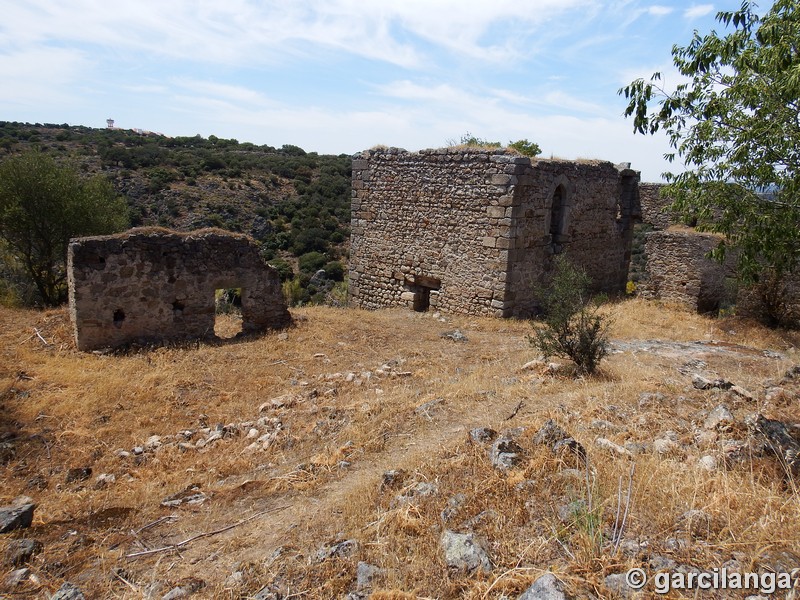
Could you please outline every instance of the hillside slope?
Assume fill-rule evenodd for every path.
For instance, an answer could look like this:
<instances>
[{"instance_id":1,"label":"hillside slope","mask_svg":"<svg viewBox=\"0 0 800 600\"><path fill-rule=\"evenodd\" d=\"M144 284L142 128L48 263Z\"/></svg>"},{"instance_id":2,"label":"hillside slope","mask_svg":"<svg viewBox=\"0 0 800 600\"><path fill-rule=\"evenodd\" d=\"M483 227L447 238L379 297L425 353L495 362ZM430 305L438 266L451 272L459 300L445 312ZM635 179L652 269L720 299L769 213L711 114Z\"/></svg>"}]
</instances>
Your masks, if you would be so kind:
<instances>
[{"instance_id":1,"label":"hillside slope","mask_svg":"<svg viewBox=\"0 0 800 600\"><path fill-rule=\"evenodd\" d=\"M35 148L75 165L86 174L103 173L128 202L132 226L158 225L183 231L211 226L249 234L261 245L263 256L280 268L285 279L293 277L286 265L296 274L304 270L299 282L304 289L315 270L332 261L346 260L349 241L351 159L347 156L318 155L290 145L276 148L214 137L168 137L118 129L97 129L80 126L0 122L0 158ZM341 266L333 268L341 280Z\"/></svg>"}]
</instances>

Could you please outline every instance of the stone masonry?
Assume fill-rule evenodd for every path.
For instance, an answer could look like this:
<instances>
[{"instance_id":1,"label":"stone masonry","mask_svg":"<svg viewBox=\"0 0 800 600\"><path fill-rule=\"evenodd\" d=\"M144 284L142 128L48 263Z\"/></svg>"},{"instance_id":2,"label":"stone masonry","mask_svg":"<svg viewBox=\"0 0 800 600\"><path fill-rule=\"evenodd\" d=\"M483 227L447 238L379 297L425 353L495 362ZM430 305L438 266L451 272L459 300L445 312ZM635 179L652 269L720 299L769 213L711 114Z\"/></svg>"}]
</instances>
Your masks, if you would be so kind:
<instances>
[{"instance_id":1,"label":"stone masonry","mask_svg":"<svg viewBox=\"0 0 800 600\"><path fill-rule=\"evenodd\" d=\"M288 326L291 320L285 304L277 271L263 262L253 241L245 236L212 229L183 233L156 228L143 228L115 235L73 239L70 243L68 253L69 306L77 345L81 351L120 346L131 343L159 343L163 341L214 338L215 290L241 287L243 334Z\"/></svg>"},{"instance_id":2,"label":"stone masonry","mask_svg":"<svg viewBox=\"0 0 800 600\"><path fill-rule=\"evenodd\" d=\"M587 270L597 290L620 291L627 281L632 225L639 217L638 172L599 161L532 160L504 150L452 148L414 152L391 148L368 150L354 157L349 292L352 305L372 309L399 305L420 311L434 308L448 312L500 316L529 316L537 307L534 289L546 281L556 255L563 252L573 263Z\"/></svg>"}]
</instances>

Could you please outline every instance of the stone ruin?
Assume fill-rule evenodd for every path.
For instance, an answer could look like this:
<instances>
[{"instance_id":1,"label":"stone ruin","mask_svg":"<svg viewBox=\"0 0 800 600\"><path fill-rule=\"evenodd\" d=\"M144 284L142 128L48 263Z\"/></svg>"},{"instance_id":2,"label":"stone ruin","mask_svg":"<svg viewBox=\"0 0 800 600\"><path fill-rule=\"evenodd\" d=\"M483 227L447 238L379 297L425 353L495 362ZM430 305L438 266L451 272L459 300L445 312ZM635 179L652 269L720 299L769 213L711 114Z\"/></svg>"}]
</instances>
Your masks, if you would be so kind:
<instances>
[{"instance_id":1,"label":"stone ruin","mask_svg":"<svg viewBox=\"0 0 800 600\"><path fill-rule=\"evenodd\" d=\"M546 282L557 254L564 252L574 264L587 270L597 291L617 292L626 289L633 225L639 218L639 172L607 162L530 159L505 150L454 148L413 152L391 148L369 150L353 157L351 241L349 272L349 299L353 305L364 308L401 306L416 310L440 309L448 312L505 317L529 316L538 309L534 289Z\"/></svg>"},{"instance_id":2,"label":"stone ruin","mask_svg":"<svg viewBox=\"0 0 800 600\"><path fill-rule=\"evenodd\" d=\"M639 241L641 247L636 250L643 252L643 269L636 284L638 293L645 298L672 302L701 313L716 313L725 304L733 301L735 269L734 260L730 258L722 264L711 259L708 255L724 238L715 234L699 232L681 223L678 217L668 210L673 201L662 193L664 184L647 183L640 186L642 209L642 227L647 230Z\"/></svg>"},{"instance_id":3,"label":"stone ruin","mask_svg":"<svg viewBox=\"0 0 800 600\"><path fill-rule=\"evenodd\" d=\"M71 240L68 251L69 308L78 349L85 351L123 346L131 343L144 344L195 339L214 339L215 291L222 289L241 288L242 333L246 334L286 327L291 321L282 292L278 272L262 260L254 242L246 236L212 229L181 233L158 228L142 228L114 235L80 238Z\"/></svg>"}]
</instances>

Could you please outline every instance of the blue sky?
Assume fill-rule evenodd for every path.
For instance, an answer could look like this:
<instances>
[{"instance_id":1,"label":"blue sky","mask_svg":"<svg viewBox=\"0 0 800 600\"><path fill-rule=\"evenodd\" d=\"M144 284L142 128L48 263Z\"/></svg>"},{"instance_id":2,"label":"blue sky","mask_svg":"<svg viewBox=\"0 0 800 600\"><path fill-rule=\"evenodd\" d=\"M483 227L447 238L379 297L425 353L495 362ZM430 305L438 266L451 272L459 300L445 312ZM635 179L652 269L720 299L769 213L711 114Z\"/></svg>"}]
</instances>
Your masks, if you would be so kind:
<instances>
[{"instance_id":1,"label":"blue sky","mask_svg":"<svg viewBox=\"0 0 800 600\"><path fill-rule=\"evenodd\" d=\"M593 158L632 163L646 181L657 181L670 166L662 159L668 148L665 138L633 135L631 122L622 117L625 101L616 94L619 87L659 69L671 84L677 81L669 53L673 44L688 44L694 30L723 29L714 19L716 11L738 9L739 0L714 2L615 0L161 0L128 0L119 3L96 0L0 0L0 120L61 123L102 127L112 117L119 127L152 130L172 136L210 135L275 146L291 143L319 153L350 154L380 144L415 150L442 146L468 132L483 138L505 142L525 138L540 144L546 157Z\"/></svg>"}]
</instances>

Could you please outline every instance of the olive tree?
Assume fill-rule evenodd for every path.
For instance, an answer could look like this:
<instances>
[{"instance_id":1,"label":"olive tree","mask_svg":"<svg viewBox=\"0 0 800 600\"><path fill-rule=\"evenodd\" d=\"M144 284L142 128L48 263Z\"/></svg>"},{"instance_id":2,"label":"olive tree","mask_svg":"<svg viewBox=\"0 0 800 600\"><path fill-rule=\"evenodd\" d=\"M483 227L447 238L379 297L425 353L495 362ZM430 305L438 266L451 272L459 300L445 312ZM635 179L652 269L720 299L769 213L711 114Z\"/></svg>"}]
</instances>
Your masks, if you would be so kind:
<instances>
[{"instance_id":1,"label":"olive tree","mask_svg":"<svg viewBox=\"0 0 800 600\"><path fill-rule=\"evenodd\" d=\"M74 168L57 164L52 158L38 151L31 151L6 158L0 165L0 241L5 247L1 255L6 263L6 272L18 267L35 287L41 303L54 306L64 300L66 295L66 255L70 237L111 233L125 228L128 222L126 203L116 193L110 182L102 175L83 179Z\"/></svg>"},{"instance_id":2,"label":"olive tree","mask_svg":"<svg viewBox=\"0 0 800 600\"><path fill-rule=\"evenodd\" d=\"M633 118L634 131L645 134L665 131L673 150L666 159L683 162L686 171L666 175L675 210L696 221L699 229L724 234L726 240L714 254L722 260L728 247L736 248L741 279L754 282L764 269L777 276L792 270L800 256L800 50L800 0L776 0L769 10L759 15L755 4L744 0L739 10L717 13L717 19L725 28L725 36L713 31L704 35L696 32L689 45L672 47L672 60L683 79L673 90L664 87L660 73L653 74L649 80L638 79L618 92L630 101L624 115Z\"/></svg>"}]
</instances>

